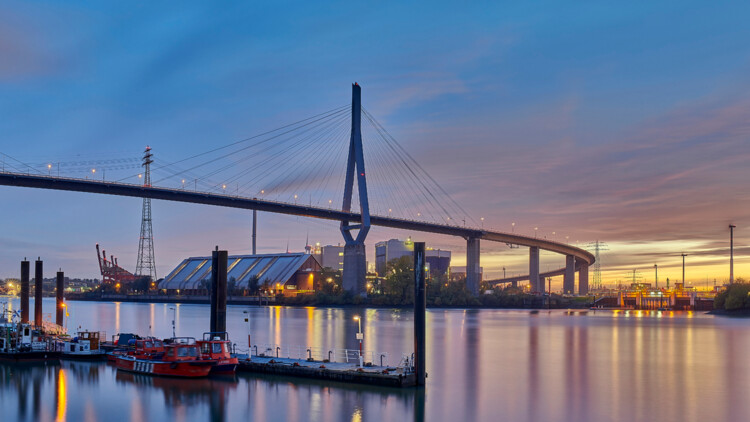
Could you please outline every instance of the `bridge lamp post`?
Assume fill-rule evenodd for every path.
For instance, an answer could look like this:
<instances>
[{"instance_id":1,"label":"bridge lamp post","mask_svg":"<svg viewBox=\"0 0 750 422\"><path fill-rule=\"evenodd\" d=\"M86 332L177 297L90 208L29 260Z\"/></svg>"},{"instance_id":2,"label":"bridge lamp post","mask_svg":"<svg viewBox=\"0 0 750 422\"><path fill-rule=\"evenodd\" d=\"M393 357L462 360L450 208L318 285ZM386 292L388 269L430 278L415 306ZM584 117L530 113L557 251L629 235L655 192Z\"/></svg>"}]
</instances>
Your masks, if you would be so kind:
<instances>
[{"instance_id":1,"label":"bridge lamp post","mask_svg":"<svg viewBox=\"0 0 750 422\"><path fill-rule=\"evenodd\" d=\"M514 228L516 224L515 222L512 222L511 227L512 225L512 233L514 233Z\"/></svg>"},{"instance_id":2,"label":"bridge lamp post","mask_svg":"<svg viewBox=\"0 0 750 422\"><path fill-rule=\"evenodd\" d=\"M481 225L482 230L483 228L484 217L480 217Z\"/></svg>"},{"instance_id":3,"label":"bridge lamp post","mask_svg":"<svg viewBox=\"0 0 750 422\"><path fill-rule=\"evenodd\" d=\"M534 227L534 237L537 238L537 235L538 227Z\"/></svg>"},{"instance_id":4,"label":"bridge lamp post","mask_svg":"<svg viewBox=\"0 0 750 422\"><path fill-rule=\"evenodd\" d=\"M388 215L390 218L392 211L392 210L390 207L388 210Z\"/></svg>"},{"instance_id":5,"label":"bridge lamp post","mask_svg":"<svg viewBox=\"0 0 750 422\"><path fill-rule=\"evenodd\" d=\"M181 180L182 186L183 191L185 188L185 179L183 179Z\"/></svg>"},{"instance_id":6,"label":"bridge lamp post","mask_svg":"<svg viewBox=\"0 0 750 422\"><path fill-rule=\"evenodd\" d=\"M52 175L51 174L51 170L52 164L48 164L47 166L48 170L48 176Z\"/></svg>"},{"instance_id":7,"label":"bridge lamp post","mask_svg":"<svg viewBox=\"0 0 750 422\"><path fill-rule=\"evenodd\" d=\"M296 193L294 196L294 202L296 205L296 201L298 197L298 196Z\"/></svg>"}]
</instances>

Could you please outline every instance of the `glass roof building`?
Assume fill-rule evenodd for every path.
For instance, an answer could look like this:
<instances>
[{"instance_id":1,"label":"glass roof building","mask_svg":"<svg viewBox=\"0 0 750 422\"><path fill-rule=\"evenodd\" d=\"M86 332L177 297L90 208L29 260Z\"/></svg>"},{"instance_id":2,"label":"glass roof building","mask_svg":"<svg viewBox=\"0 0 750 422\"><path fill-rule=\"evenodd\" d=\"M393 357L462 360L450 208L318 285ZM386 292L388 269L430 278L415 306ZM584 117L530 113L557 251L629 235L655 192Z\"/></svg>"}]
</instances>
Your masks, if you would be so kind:
<instances>
[{"instance_id":1,"label":"glass roof building","mask_svg":"<svg viewBox=\"0 0 750 422\"><path fill-rule=\"evenodd\" d=\"M302 253L281 253L279 254L238 255L228 256L228 270L227 281L237 290L250 289L250 280L257 279L258 285L265 285L284 290L291 290L297 293L314 291L314 284L319 276L321 267L313 255ZM160 283L159 288L169 290L206 290L210 287L212 257L192 257L184 260Z\"/></svg>"}]
</instances>

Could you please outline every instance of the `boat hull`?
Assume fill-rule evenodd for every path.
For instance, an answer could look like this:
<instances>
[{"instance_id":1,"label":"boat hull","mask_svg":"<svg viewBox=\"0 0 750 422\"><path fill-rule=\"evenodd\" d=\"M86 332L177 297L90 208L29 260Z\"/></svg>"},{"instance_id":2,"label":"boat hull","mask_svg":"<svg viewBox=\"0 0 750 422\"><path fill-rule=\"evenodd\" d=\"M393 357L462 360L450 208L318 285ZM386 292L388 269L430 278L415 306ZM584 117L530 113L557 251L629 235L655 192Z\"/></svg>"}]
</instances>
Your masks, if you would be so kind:
<instances>
[{"instance_id":1,"label":"boat hull","mask_svg":"<svg viewBox=\"0 0 750 422\"><path fill-rule=\"evenodd\" d=\"M21 363L49 362L50 361L59 361L60 353L53 351L32 351L28 352L0 352L0 361L6 362Z\"/></svg>"},{"instance_id":2,"label":"boat hull","mask_svg":"<svg viewBox=\"0 0 750 422\"><path fill-rule=\"evenodd\" d=\"M116 361L116 366L118 370L148 375L189 378L194 378L207 377L215 363L210 361L184 361L174 362L138 359L123 357L118 357Z\"/></svg>"},{"instance_id":3,"label":"boat hull","mask_svg":"<svg viewBox=\"0 0 750 422\"><path fill-rule=\"evenodd\" d=\"M235 374L236 370L238 366L238 358L233 358L231 359L224 359L217 361L215 365L211 367L210 374L217 374L228 375Z\"/></svg>"},{"instance_id":4,"label":"boat hull","mask_svg":"<svg viewBox=\"0 0 750 422\"><path fill-rule=\"evenodd\" d=\"M60 357L61 359L66 360L92 361L101 361L107 359L107 355L104 353L67 353L63 352Z\"/></svg>"}]
</instances>

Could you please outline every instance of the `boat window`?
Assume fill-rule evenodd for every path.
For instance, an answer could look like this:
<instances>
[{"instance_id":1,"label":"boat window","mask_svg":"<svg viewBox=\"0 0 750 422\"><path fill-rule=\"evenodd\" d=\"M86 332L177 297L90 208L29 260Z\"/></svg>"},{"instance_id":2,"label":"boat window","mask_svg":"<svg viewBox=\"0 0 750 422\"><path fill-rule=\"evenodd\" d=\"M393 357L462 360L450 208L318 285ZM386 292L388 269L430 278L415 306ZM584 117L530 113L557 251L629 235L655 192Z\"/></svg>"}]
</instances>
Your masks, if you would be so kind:
<instances>
[{"instance_id":1,"label":"boat window","mask_svg":"<svg viewBox=\"0 0 750 422\"><path fill-rule=\"evenodd\" d=\"M154 341L154 346L158 348L163 347L163 345L161 341Z\"/></svg>"},{"instance_id":2,"label":"boat window","mask_svg":"<svg viewBox=\"0 0 750 422\"><path fill-rule=\"evenodd\" d=\"M224 343L213 343L213 353L221 353L225 352Z\"/></svg>"},{"instance_id":3,"label":"boat window","mask_svg":"<svg viewBox=\"0 0 750 422\"><path fill-rule=\"evenodd\" d=\"M203 343L201 346L201 353L210 353L210 347L208 343Z\"/></svg>"},{"instance_id":4,"label":"boat window","mask_svg":"<svg viewBox=\"0 0 750 422\"><path fill-rule=\"evenodd\" d=\"M181 357L197 357L198 355L198 348L196 347L180 347L182 348L178 348L178 356Z\"/></svg>"},{"instance_id":5,"label":"boat window","mask_svg":"<svg viewBox=\"0 0 750 422\"><path fill-rule=\"evenodd\" d=\"M153 343L151 341L147 341L146 343L145 341L145 348L151 348L153 347Z\"/></svg>"},{"instance_id":6,"label":"boat window","mask_svg":"<svg viewBox=\"0 0 750 422\"><path fill-rule=\"evenodd\" d=\"M170 347L167 352L167 356L171 357L174 356L174 348L172 348Z\"/></svg>"}]
</instances>

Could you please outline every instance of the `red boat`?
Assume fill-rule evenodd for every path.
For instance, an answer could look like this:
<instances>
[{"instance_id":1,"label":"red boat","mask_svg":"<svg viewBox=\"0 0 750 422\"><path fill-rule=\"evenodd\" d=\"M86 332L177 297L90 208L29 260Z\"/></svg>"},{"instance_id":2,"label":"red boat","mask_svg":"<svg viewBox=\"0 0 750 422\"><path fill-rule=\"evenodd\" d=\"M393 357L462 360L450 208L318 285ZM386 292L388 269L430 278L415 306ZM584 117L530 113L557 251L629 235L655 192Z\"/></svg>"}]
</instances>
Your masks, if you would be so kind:
<instances>
[{"instance_id":1,"label":"red boat","mask_svg":"<svg viewBox=\"0 0 750 422\"><path fill-rule=\"evenodd\" d=\"M238 358L232 357L230 349L231 345L226 332L207 332L203 334L203 340L196 341L200 348L202 358L215 361L216 363L211 369L211 374L234 374L238 365Z\"/></svg>"},{"instance_id":2,"label":"red boat","mask_svg":"<svg viewBox=\"0 0 750 422\"><path fill-rule=\"evenodd\" d=\"M161 340L152 339L136 340L135 351L131 354L117 356L116 365L118 370L151 375L194 378L199 377L206 377L217 362L213 360L203 359L200 353L199 347L194 340L174 339L181 340L171 344L164 344Z\"/></svg>"}]
</instances>

